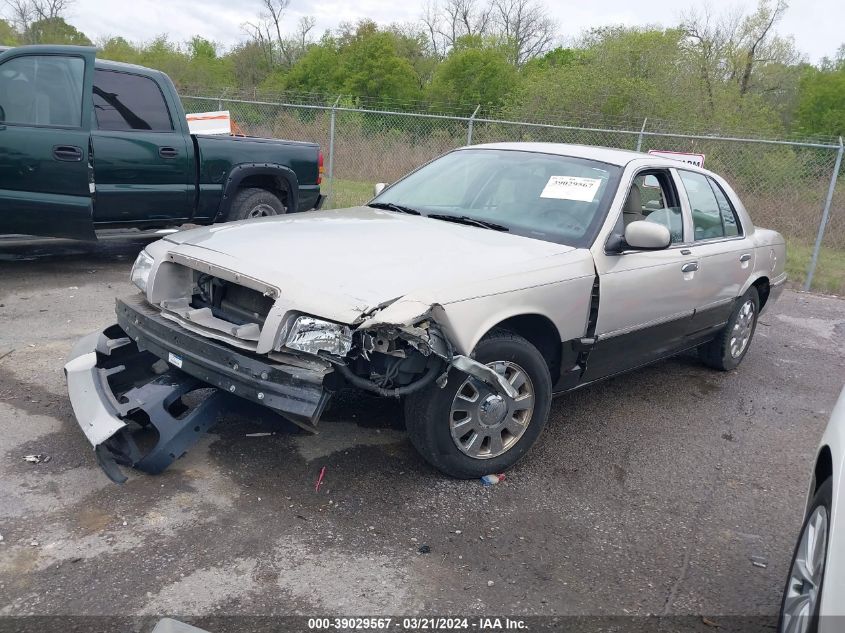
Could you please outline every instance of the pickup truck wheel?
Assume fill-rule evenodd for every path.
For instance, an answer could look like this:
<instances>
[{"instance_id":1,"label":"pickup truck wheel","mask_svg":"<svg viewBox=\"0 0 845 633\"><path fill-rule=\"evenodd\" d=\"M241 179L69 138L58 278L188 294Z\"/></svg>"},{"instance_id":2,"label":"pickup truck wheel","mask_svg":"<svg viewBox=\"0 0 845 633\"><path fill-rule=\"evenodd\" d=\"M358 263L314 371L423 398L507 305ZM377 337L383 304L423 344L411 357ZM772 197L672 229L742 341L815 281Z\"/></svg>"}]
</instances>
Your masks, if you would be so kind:
<instances>
[{"instance_id":1,"label":"pickup truck wheel","mask_svg":"<svg viewBox=\"0 0 845 633\"><path fill-rule=\"evenodd\" d=\"M231 221L286 214L287 209L277 195L270 191L258 188L246 188L236 193L228 216Z\"/></svg>"},{"instance_id":2,"label":"pickup truck wheel","mask_svg":"<svg viewBox=\"0 0 845 633\"><path fill-rule=\"evenodd\" d=\"M705 365L723 371L728 371L737 367L743 359L749 348L756 326L760 303L757 289L752 286L737 302L729 319L724 328L714 340L698 347L699 357Z\"/></svg>"},{"instance_id":3,"label":"pickup truck wheel","mask_svg":"<svg viewBox=\"0 0 845 633\"><path fill-rule=\"evenodd\" d=\"M545 359L533 345L522 337L504 330L496 330L478 342L473 358L493 368L512 384L519 394L515 399L482 381L455 369L450 370L447 384L443 389L434 384L407 397L405 403L406 427L411 441L422 457L439 470L453 477L467 479L505 471L525 455L539 437L548 419L551 399L551 378Z\"/></svg>"}]
</instances>

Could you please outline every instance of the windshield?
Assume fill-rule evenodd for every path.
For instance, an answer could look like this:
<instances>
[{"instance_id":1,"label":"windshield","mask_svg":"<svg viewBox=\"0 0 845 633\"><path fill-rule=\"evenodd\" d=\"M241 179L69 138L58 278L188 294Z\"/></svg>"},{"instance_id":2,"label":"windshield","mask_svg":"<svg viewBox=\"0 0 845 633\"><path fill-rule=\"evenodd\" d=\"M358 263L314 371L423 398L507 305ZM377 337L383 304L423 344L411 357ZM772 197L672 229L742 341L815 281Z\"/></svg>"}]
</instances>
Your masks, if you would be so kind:
<instances>
[{"instance_id":1,"label":"windshield","mask_svg":"<svg viewBox=\"0 0 845 633\"><path fill-rule=\"evenodd\" d=\"M392 205L442 219L447 216L497 225L502 230L529 237L576 246L587 246L592 242L610 203L621 169L616 166L579 158L521 151L486 149L457 150L433 161L391 186L373 200L371 204Z\"/></svg>"}]
</instances>

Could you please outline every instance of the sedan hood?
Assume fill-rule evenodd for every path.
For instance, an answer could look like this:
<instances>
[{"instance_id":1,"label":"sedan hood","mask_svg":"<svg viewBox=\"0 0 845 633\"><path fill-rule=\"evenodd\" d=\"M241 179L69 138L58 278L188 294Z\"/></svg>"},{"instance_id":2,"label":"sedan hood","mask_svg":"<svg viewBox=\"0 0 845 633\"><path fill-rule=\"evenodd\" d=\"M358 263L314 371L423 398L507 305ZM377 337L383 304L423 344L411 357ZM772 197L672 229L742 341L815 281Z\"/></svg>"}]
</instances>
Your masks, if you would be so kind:
<instances>
[{"instance_id":1,"label":"sedan hood","mask_svg":"<svg viewBox=\"0 0 845 633\"><path fill-rule=\"evenodd\" d=\"M311 294L345 298L348 310L361 311L409 294L431 297L441 303L473 297L472 285L498 278L566 264L575 248L482 228L365 207L349 209L313 212L223 224L177 233L165 239L180 246L171 249L211 263L219 263L279 288L283 297L292 286L307 290ZM524 278L519 284L531 286L531 279ZM485 282L485 294L490 294L489 284Z\"/></svg>"}]
</instances>

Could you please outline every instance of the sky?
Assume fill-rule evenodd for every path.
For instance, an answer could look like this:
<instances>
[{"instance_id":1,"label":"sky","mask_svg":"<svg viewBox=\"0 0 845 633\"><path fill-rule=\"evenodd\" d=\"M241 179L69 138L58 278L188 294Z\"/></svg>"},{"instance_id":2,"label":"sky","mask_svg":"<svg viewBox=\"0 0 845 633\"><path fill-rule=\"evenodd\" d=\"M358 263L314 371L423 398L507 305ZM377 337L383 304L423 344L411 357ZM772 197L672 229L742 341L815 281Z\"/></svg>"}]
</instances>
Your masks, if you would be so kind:
<instances>
[{"instance_id":1,"label":"sky","mask_svg":"<svg viewBox=\"0 0 845 633\"><path fill-rule=\"evenodd\" d=\"M261 11L261 0L132 0L74 0L68 16L70 22L94 40L104 36L119 34L134 42L147 41L165 32L175 41L185 41L197 33L228 48L246 37L240 25L256 18ZM580 0L545 0L549 12L558 22L562 39L575 37L585 28L613 24L638 25L675 25L682 11L701 4L701 0L603 0L599 3ZM841 0L791 0L791 5L778 27L779 34L794 36L798 48L814 63L826 56L832 57L845 39L845 2ZM424 0L292 0L287 19L291 32L300 16L309 15L317 19L317 34L336 27L342 22L370 18L381 24L419 20ZM717 12L743 6L749 10L756 4L756 0L710 0L710 6Z\"/></svg>"}]
</instances>

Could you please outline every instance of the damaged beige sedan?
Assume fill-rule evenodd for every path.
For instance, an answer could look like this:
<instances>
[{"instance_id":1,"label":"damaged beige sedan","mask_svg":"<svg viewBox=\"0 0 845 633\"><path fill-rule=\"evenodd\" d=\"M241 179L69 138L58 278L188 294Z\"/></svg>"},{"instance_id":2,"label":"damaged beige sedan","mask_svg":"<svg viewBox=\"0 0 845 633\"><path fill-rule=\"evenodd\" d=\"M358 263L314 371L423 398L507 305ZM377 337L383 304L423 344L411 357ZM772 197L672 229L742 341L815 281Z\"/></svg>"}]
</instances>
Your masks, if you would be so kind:
<instances>
[{"instance_id":1,"label":"damaged beige sedan","mask_svg":"<svg viewBox=\"0 0 845 633\"><path fill-rule=\"evenodd\" d=\"M407 434L424 459L443 472L462 479L503 471L517 462L538 439L547 421L552 396L695 347L706 364L723 371L736 367L747 353L760 311L774 301L786 281L784 240L778 233L755 227L734 190L717 174L678 161L619 150L569 145L514 143L466 147L444 155L383 190L367 206L237 222L173 234L146 247L133 266L132 279L141 293L117 301L117 324L80 340L65 366L73 409L105 472L116 481L123 481L122 465L153 473L164 470L216 421L219 412L239 398L261 404L314 433L333 392L350 387L405 400Z\"/></svg>"}]
</instances>

